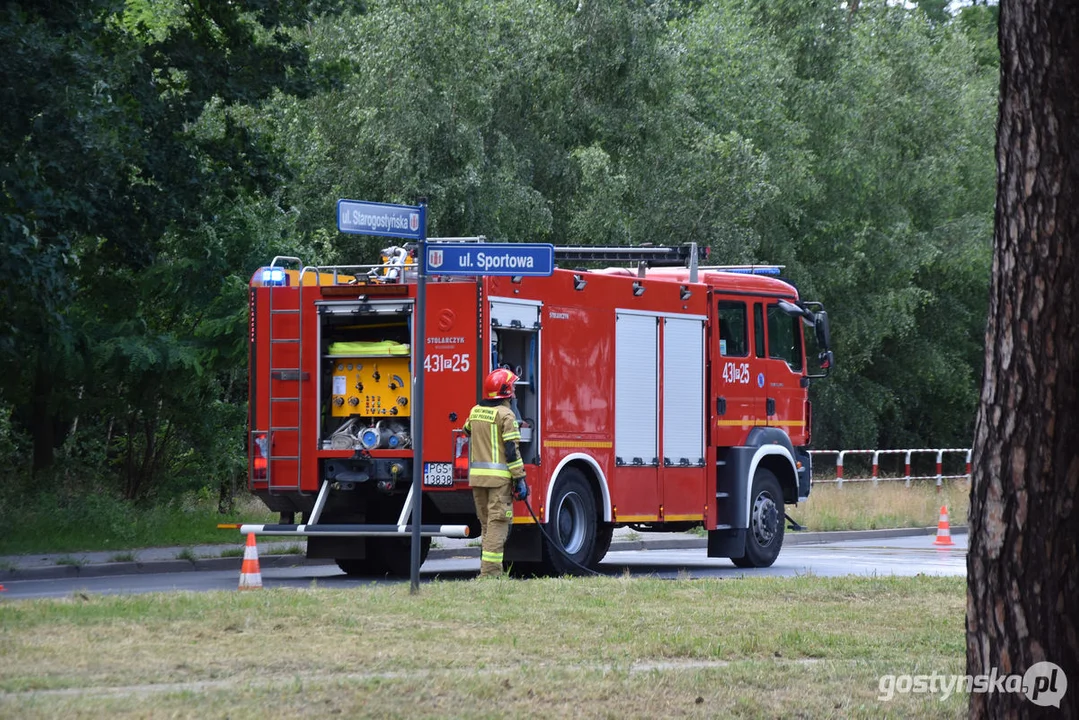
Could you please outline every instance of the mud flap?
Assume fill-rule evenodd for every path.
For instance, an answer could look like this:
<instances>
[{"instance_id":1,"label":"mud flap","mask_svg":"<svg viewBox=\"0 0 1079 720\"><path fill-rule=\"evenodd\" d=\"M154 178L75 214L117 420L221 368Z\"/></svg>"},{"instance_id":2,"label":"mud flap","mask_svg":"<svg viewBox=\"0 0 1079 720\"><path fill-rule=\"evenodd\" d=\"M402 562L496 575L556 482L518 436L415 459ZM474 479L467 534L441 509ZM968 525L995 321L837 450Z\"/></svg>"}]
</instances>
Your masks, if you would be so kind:
<instances>
[{"instance_id":1,"label":"mud flap","mask_svg":"<svg viewBox=\"0 0 1079 720\"><path fill-rule=\"evenodd\" d=\"M708 531L708 539L707 556L721 558L741 558L745 555L746 529L722 529Z\"/></svg>"}]
</instances>

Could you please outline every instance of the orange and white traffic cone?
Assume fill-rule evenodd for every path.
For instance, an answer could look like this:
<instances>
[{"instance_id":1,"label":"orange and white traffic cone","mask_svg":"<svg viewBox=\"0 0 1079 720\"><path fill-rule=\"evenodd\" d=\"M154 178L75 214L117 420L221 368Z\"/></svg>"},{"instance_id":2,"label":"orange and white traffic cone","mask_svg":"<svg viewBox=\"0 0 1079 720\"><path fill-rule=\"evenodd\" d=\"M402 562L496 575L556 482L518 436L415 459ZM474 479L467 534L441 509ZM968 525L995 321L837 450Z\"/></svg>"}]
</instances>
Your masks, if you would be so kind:
<instances>
[{"instance_id":1,"label":"orange and white traffic cone","mask_svg":"<svg viewBox=\"0 0 1079 720\"><path fill-rule=\"evenodd\" d=\"M948 515L946 506L941 506L937 534L934 545L943 546L951 546L954 544L951 537Z\"/></svg>"},{"instance_id":2,"label":"orange and white traffic cone","mask_svg":"<svg viewBox=\"0 0 1079 720\"><path fill-rule=\"evenodd\" d=\"M262 589L262 582L257 549L254 533L248 533L241 570L238 589L242 590L249 589Z\"/></svg>"}]
</instances>

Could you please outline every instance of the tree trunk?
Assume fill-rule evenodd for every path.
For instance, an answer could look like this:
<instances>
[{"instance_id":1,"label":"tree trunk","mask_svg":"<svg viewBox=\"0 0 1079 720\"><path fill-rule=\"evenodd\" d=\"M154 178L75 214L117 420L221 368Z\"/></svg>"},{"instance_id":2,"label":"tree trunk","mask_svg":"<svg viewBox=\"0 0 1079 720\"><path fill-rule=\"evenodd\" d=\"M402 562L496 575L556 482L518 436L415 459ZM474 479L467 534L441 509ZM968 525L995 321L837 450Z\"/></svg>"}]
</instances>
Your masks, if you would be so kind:
<instances>
[{"instance_id":1,"label":"tree trunk","mask_svg":"<svg viewBox=\"0 0 1079 720\"><path fill-rule=\"evenodd\" d=\"M1079 169L1079 4L1073 0L1001 0L1001 77L997 148L997 203L984 384L975 429L968 565L967 662L969 675L1020 674L1041 662L1055 663L1065 674L1056 678L1056 691L1028 686L1024 692L999 692L970 694L970 717L1079 717L1079 514L1076 503L1079 480ZM1059 698L1060 709L1044 703ZM1066 677L1068 691L1059 696Z\"/></svg>"}]
</instances>

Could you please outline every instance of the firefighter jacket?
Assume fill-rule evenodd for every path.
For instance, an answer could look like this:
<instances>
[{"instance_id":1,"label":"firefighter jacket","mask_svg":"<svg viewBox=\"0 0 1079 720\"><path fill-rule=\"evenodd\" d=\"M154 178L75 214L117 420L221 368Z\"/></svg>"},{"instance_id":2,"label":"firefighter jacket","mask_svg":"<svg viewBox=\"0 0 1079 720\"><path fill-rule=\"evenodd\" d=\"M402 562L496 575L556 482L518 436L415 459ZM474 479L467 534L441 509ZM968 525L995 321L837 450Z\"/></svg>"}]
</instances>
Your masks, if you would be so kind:
<instances>
[{"instance_id":1,"label":"firefighter jacket","mask_svg":"<svg viewBox=\"0 0 1079 720\"><path fill-rule=\"evenodd\" d=\"M470 435L469 454L469 485L475 487L497 487L516 479L526 477L519 448L520 434L519 426L507 399L494 405L481 402L473 407L464 426L464 431ZM508 449L511 457L507 457Z\"/></svg>"}]
</instances>

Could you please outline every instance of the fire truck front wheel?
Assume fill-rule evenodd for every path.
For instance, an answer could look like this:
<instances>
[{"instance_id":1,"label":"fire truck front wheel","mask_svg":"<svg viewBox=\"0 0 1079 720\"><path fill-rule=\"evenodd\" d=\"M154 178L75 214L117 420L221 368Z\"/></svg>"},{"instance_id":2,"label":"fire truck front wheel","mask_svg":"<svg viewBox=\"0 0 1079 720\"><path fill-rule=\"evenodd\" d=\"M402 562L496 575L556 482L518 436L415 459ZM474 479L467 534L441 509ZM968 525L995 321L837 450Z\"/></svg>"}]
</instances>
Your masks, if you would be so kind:
<instances>
[{"instance_id":1,"label":"fire truck front wheel","mask_svg":"<svg viewBox=\"0 0 1079 720\"><path fill-rule=\"evenodd\" d=\"M758 468L754 476L751 495L749 526L746 535L745 556L732 559L736 566L744 568L757 568L770 567L775 561L780 551L784 536L784 512L783 497L779 481L769 469Z\"/></svg>"},{"instance_id":2,"label":"fire truck front wheel","mask_svg":"<svg viewBox=\"0 0 1079 720\"><path fill-rule=\"evenodd\" d=\"M567 574L576 575L584 572L580 566L588 566L591 561L597 534L597 516L595 499L592 490L580 471L570 467L560 474L552 499L547 533L559 548L547 547L545 551L549 564L557 574Z\"/></svg>"}]
</instances>

